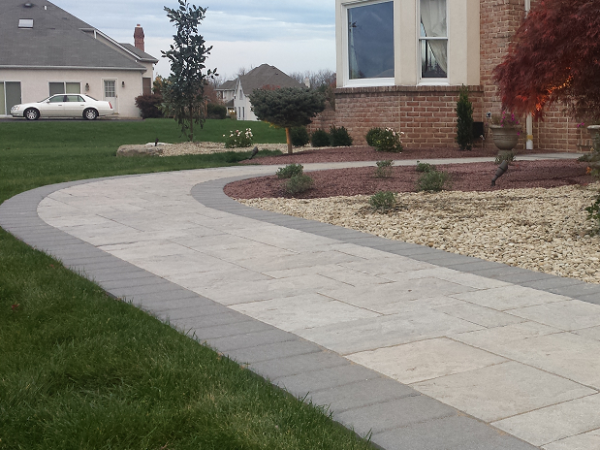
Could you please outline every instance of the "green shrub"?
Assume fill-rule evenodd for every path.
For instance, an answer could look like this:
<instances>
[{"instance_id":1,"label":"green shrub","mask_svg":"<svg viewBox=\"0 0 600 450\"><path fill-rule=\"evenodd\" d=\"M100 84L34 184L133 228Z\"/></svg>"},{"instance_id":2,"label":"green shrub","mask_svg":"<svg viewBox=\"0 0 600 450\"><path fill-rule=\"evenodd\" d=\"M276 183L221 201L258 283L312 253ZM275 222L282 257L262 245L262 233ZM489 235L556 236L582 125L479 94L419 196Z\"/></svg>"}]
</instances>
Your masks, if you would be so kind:
<instances>
[{"instance_id":1,"label":"green shrub","mask_svg":"<svg viewBox=\"0 0 600 450\"><path fill-rule=\"evenodd\" d=\"M331 145L334 147L347 146L351 146L353 141L346 128L342 126L343 127L336 128L335 126L331 126L330 129Z\"/></svg>"},{"instance_id":2,"label":"green shrub","mask_svg":"<svg viewBox=\"0 0 600 450\"><path fill-rule=\"evenodd\" d=\"M443 172L439 172L434 170L435 171L426 172L421 175L417 182L416 189L418 191L438 192L443 190L448 187L450 177L448 173Z\"/></svg>"},{"instance_id":3,"label":"green shrub","mask_svg":"<svg viewBox=\"0 0 600 450\"><path fill-rule=\"evenodd\" d=\"M375 212L380 212L384 213L387 212L396 206L396 193L389 191L380 191L370 197L369 203L373 208Z\"/></svg>"},{"instance_id":4,"label":"green shrub","mask_svg":"<svg viewBox=\"0 0 600 450\"><path fill-rule=\"evenodd\" d=\"M457 116L457 133L456 140L461 150L471 150L473 145L473 106L469 99L469 91L467 87L463 85L461 88L456 110Z\"/></svg>"},{"instance_id":5,"label":"green shrub","mask_svg":"<svg viewBox=\"0 0 600 450\"><path fill-rule=\"evenodd\" d=\"M291 195L295 195L306 191L314 187L314 182L313 178L307 175L303 174L297 174L288 179L284 185L284 189L287 194Z\"/></svg>"},{"instance_id":6,"label":"green shrub","mask_svg":"<svg viewBox=\"0 0 600 450\"><path fill-rule=\"evenodd\" d=\"M512 151L502 151L496 156L495 163L495 164L500 165L503 161L514 162L516 158L515 159L516 154Z\"/></svg>"},{"instance_id":7,"label":"green shrub","mask_svg":"<svg viewBox=\"0 0 600 450\"><path fill-rule=\"evenodd\" d=\"M377 167L375 171L375 177L380 178L387 178L391 177L392 171L393 161L391 160L384 160L380 161L376 162Z\"/></svg>"},{"instance_id":8,"label":"green shrub","mask_svg":"<svg viewBox=\"0 0 600 450\"><path fill-rule=\"evenodd\" d=\"M299 127L295 127L290 129L290 135L293 146L297 147L301 147L307 145L310 141L309 135L305 126L301 126Z\"/></svg>"},{"instance_id":9,"label":"green shrub","mask_svg":"<svg viewBox=\"0 0 600 450\"><path fill-rule=\"evenodd\" d=\"M416 171L419 172L424 173L429 172L436 171L436 167L433 165L426 163L422 163L418 161L417 162Z\"/></svg>"},{"instance_id":10,"label":"green shrub","mask_svg":"<svg viewBox=\"0 0 600 450\"><path fill-rule=\"evenodd\" d=\"M163 113L160 108L163 102L163 97L159 94L151 94L149 95L145 95L139 96L135 98L135 102L136 106L140 109L141 115L143 119L150 118L163 118Z\"/></svg>"},{"instance_id":11,"label":"green shrub","mask_svg":"<svg viewBox=\"0 0 600 450\"><path fill-rule=\"evenodd\" d=\"M373 128L372 128L367 132L366 139L367 144L372 147L375 147L380 134L383 130L383 129L379 127L375 127Z\"/></svg>"},{"instance_id":12,"label":"green shrub","mask_svg":"<svg viewBox=\"0 0 600 450\"><path fill-rule=\"evenodd\" d=\"M298 175L303 175L303 166L299 164L291 164L277 170L276 175L280 179L288 179Z\"/></svg>"},{"instance_id":13,"label":"green shrub","mask_svg":"<svg viewBox=\"0 0 600 450\"><path fill-rule=\"evenodd\" d=\"M212 103L207 103L207 119L215 119L222 120L228 118L227 109L224 105Z\"/></svg>"},{"instance_id":14,"label":"green shrub","mask_svg":"<svg viewBox=\"0 0 600 450\"><path fill-rule=\"evenodd\" d=\"M370 138L376 151L381 152L393 152L398 153L403 151L403 147L400 141L400 137L402 133L398 133L391 128L387 128L385 129L381 129Z\"/></svg>"},{"instance_id":15,"label":"green shrub","mask_svg":"<svg viewBox=\"0 0 600 450\"><path fill-rule=\"evenodd\" d=\"M311 138L311 145L316 148L322 147L326 147L331 145L331 140L329 134L325 130L321 129L317 129L316 131L312 133Z\"/></svg>"},{"instance_id":16,"label":"green shrub","mask_svg":"<svg viewBox=\"0 0 600 450\"><path fill-rule=\"evenodd\" d=\"M250 147L253 142L253 135L250 127L244 131L237 130L231 131L229 137L227 137L225 144L225 148L241 148Z\"/></svg>"}]
</instances>

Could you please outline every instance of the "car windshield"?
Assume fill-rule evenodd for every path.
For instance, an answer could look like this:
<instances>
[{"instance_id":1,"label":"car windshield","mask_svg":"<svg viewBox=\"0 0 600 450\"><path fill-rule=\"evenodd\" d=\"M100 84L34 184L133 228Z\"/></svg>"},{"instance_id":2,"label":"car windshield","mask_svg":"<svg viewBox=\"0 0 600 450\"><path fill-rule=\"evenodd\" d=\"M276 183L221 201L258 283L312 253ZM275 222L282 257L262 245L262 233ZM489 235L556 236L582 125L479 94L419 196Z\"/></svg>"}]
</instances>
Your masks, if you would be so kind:
<instances>
[{"instance_id":1,"label":"car windshield","mask_svg":"<svg viewBox=\"0 0 600 450\"><path fill-rule=\"evenodd\" d=\"M49 100L52 96L50 97L48 97L38 102L39 103L43 103Z\"/></svg>"}]
</instances>

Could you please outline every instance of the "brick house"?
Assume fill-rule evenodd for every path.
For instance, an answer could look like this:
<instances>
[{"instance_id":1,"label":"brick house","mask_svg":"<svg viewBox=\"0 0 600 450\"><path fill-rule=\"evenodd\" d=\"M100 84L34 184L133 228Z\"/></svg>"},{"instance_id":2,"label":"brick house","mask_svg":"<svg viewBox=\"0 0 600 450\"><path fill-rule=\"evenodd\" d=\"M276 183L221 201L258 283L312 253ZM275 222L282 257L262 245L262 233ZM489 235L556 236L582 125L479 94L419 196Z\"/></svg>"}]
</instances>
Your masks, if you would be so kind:
<instances>
[{"instance_id":1,"label":"brick house","mask_svg":"<svg viewBox=\"0 0 600 450\"><path fill-rule=\"evenodd\" d=\"M499 114L501 106L491 72L501 62L511 38L521 23L534 0L336 0L336 51L337 71L336 110L327 110L314 120L311 129L345 126L358 144L365 142L365 135L372 126L392 127L405 133L403 141L408 147L455 147L456 119L455 109L461 84L468 85L474 107L474 121L484 123L487 134L488 113ZM577 123L555 105L547 114L544 122L532 121L529 134L533 148L563 151L576 151L589 142L587 131L577 128ZM523 131L519 147L524 149L526 138L526 119L522 118Z\"/></svg>"}]
</instances>

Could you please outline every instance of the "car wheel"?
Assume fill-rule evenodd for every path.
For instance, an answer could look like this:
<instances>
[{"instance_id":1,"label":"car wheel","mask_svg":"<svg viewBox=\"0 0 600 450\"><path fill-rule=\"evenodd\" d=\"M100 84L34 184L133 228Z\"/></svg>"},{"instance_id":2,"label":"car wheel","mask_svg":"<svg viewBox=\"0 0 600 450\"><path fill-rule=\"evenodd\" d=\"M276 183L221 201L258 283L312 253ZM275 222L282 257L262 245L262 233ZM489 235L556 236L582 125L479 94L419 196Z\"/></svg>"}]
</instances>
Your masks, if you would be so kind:
<instances>
[{"instance_id":1,"label":"car wheel","mask_svg":"<svg viewBox=\"0 0 600 450\"><path fill-rule=\"evenodd\" d=\"M94 120L98 117L98 113L96 110L92 109L86 109L84 112L84 118L88 120Z\"/></svg>"},{"instance_id":2,"label":"car wheel","mask_svg":"<svg viewBox=\"0 0 600 450\"><path fill-rule=\"evenodd\" d=\"M25 116L27 120L36 120L40 117L40 113L36 109L30 108L31 109L27 109L24 113L24 117Z\"/></svg>"}]
</instances>

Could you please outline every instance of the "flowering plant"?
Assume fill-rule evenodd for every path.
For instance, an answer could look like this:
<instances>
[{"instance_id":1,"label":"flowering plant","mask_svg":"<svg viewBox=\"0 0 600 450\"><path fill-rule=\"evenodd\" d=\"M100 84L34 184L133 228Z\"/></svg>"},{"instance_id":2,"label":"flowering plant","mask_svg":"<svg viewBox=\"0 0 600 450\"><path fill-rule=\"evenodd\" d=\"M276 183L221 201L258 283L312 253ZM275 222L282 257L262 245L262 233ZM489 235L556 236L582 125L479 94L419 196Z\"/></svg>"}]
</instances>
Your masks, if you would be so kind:
<instances>
[{"instance_id":1,"label":"flowering plant","mask_svg":"<svg viewBox=\"0 0 600 450\"><path fill-rule=\"evenodd\" d=\"M252 129L248 128L244 131L237 130L233 131L230 131L230 135L226 138L225 147L228 148L239 148L250 147L253 142L253 135L251 130ZM223 137L227 137L224 134Z\"/></svg>"},{"instance_id":2,"label":"flowering plant","mask_svg":"<svg viewBox=\"0 0 600 450\"><path fill-rule=\"evenodd\" d=\"M381 129L372 137L373 148L374 146L376 151L385 152L396 152L398 153L403 151L403 147L400 138L405 133L401 132L397 132L391 128L387 127L389 128Z\"/></svg>"},{"instance_id":3,"label":"flowering plant","mask_svg":"<svg viewBox=\"0 0 600 450\"><path fill-rule=\"evenodd\" d=\"M492 116L492 124L501 126L502 127L510 127L514 128L519 126L520 122L514 113L509 113L504 110L501 116L495 115Z\"/></svg>"}]
</instances>

